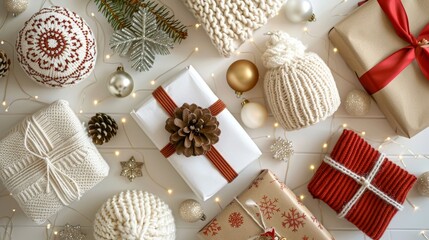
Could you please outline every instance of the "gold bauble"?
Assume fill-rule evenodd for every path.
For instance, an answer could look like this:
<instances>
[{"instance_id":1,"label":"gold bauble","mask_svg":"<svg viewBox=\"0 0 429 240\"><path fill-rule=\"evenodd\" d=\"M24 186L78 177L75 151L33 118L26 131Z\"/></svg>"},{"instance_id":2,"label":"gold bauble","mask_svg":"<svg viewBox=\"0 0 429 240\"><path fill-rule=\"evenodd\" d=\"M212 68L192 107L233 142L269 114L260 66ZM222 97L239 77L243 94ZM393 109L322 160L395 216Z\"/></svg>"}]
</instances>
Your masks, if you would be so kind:
<instances>
[{"instance_id":1,"label":"gold bauble","mask_svg":"<svg viewBox=\"0 0 429 240\"><path fill-rule=\"evenodd\" d=\"M227 81L229 85L235 92L239 96L244 92L248 91L254 87L257 83L259 78L259 73L257 68L255 64L247 60L243 59L236 61L230 65L227 71L226 75Z\"/></svg>"}]
</instances>

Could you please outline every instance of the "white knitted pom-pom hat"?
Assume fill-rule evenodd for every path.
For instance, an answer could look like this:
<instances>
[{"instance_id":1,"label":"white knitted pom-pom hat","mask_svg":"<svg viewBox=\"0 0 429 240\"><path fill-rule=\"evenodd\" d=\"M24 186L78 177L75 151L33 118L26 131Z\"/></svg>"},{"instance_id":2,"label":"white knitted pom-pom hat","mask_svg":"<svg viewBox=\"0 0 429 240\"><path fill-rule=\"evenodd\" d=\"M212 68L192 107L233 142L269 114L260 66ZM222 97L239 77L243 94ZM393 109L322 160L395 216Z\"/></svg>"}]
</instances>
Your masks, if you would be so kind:
<instances>
[{"instance_id":1,"label":"white knitted pom-pom hat","mask_svg":"<svg viewBox=\"0 0 429 240\"><path fill-rule=\"evenodd\" d=\"M167 204L163 202L160 198L150 193L136 190L119 193L106 201L99 210L96 215L94 225L94 236L96 240L175 240L175 225L173 216L171 211Z\"/></svg>"},{"instance_id":2,"label":"white knitted pom-pom hat","mask_svg":"<svg viewBox=\"0 0 429 240\"><path fill-rule=\"evenodd\" d=\"M291 37L286 33L278 31L271 34L270 39L266 42L267 48L262 57L263 64L268 70L265 76L264 89L269 106L274 116L281 126L286 130L295 130L312 125L332 115L338 108L340 104L340 99L334 79L330 70L324 62L317 54L310 52L306 52L306 47L297 39Z\"/></svg>"}]
</instances>

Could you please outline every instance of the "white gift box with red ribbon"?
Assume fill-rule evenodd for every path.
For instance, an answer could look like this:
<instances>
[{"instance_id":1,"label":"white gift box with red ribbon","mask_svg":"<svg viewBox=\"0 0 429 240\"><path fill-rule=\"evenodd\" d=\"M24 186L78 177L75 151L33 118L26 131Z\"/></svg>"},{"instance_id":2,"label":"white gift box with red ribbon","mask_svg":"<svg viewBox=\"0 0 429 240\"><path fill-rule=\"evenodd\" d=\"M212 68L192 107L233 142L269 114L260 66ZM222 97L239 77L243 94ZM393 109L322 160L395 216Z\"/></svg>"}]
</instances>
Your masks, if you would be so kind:
<instances>
[{"instance_id":1,"label":"white gift box with red ribbon","mask_svg":"<svg viewBox=\"0 0 429 240\"><path fill-rule=\"evenodd\" d=\"M252 162L260 157L261 153L256 145L230 112L225 108L216 115L221 133L219 141L213 146L223 159L224 163L228 164L237 175ZM186 157L175 153L166 157L172 165L198 197L204 201L208 199L234 179L227 180L221 169L214 164L206 155ZM191 104L194 103L203 108L208 108L218 102L218 98L213 92L194 68L190 66L180 72L174 77L162 85L154 94L159 90L173 101L177 106L181 106L185 103ZM136 109L131 112L132 116L158 149L164 149L169 142L170 133L165 130L165 125L166 121L170 116L154 95L151 95Z\"/></svg>"}]
</instances>

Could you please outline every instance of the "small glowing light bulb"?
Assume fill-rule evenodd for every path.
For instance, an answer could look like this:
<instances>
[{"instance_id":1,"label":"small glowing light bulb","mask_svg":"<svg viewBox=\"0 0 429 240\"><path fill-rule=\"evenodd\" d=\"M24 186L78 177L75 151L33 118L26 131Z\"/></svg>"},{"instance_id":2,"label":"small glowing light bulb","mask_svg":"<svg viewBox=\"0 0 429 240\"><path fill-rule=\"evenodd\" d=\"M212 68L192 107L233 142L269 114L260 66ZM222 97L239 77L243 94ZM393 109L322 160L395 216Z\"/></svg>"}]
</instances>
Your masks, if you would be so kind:
<instances>
[{"instance_id":1,"label":"small glowing light bulb","mask_svg":"<svg viewBox=\"0 0 429 240\"><path fill-rule=\"evenodd\" d=\"M4 106L6 106L6 101L3 101L2 104Z\"/></svg>"},{"instance_id":2,"label":"small glowing light bulb","mask_svg":"<svg viewBox=\"0 0 429 240\"><path fill-rule=\"evenodd\" d=\"M275 122L274 125L275 128L279 127L279 123L277 122Z\"/></svg>"},{"instance_id":3,"label":"small glowing light bulb","mask_svg":"<svg viewBox=\"0 0 429 240\"><path fill-rule=\"evenodd\" d=\"M200 26L200 24L198 23L194 25L196 26L195 27L198 29Z\"/></svg>"},{"instance_id":4,"label":"small glowing light bulb","mask_svg":"<svg viewBox=\"0 0 429 240\"><path fill-rule=\"evenodd\" d=\"M381 145L377 148L380 149L382 148L382 145Z\"/></svg>"},{"instance_id":5,"label":"small glowing light bulb","mask_svg":"<svg viewBox=\"0 0 429 240\"><path fill-rule=\"evenodd\" d=\"M345 123L342 125L343 128L347 128L348 125Z\"/></svg>"},{"instance_id":6,"label":"small glowing light bulb","mask_svg":"<svg viewBox=\"0 0 429 240\"><path fill-rule=\"evenodd\" d=\"M54 235L57 235L59 233L56 231L54 231Z\"/></svg>"},{"instance_id":7,"label":"small glowing light bulb","mask_svg":"<svg viewBox=\"0 0 429 240\"><path fill-rule=\"evenodd\" d=\"M172 189L168 189L167 191L169 195L170 193L170 196L173 192L173 190Z\"/></svg>"},{"instance_id":8,"label":"small glowing light bulb","mask_svg":"<svg viewBox=\"0 0 429 240\"><path fill-rule=\"evenodd\" d=\"M333 48L333 52L336 53L338 52L338 49L337 48Z\"/></svg>"},{"instance_id":9,"label":"small glowing light bulb","mask_svg":"<svg viewBox=\"0 0 429 240\"><path fill-rule=\"evenodd\" d=\"M8 112L8 108L7 109L6 107L5 112Z\"/></svg>"},{"instance_id":10,"label":"small glowing light bulb","mask_svg":"<svg viewBox=\"0 0 429 240\"><path fill-rule=\"evenodd\" d=\"M271 138L271 135L267 135L267 138Z\"/></svg>"},{"instance_id":11,"label":"small glowing light bulb","mask_svg":"<svg viewBox=\"0 0 429 240\"><path fill-rule=\"evenodd\" d=\"M300 200L304 200L305 196L304 195L300 195Z\"/></svg>"},{"instance_id":12,"label":"small glowing light bulb","mask_svg":"<svg viewBox=\"0 0 429 240\"><path fill-rule=\"evenodd\" d=\"M120 152L119 151L115 151L115 156L119 156L120 154Z\"/></svg>"},{"instance_id":13,"label":"small glowing light bulb","mask_svg":"<svg viewBox=\"0 0 429 240\"><path fill-rule=\"evenodd\" d=\"M213 72L211 75L211 77L214 77L215 76Z\"/></svg>"},{"instance_id":14,"label":"small glowing light bulb","mask_svg":"<svg viewBox=\"0 0 429 240\"><path fill-rule=\"evenodd\" d=\"M126 118L122 118L121 121L122 123L126 123Z\"/></svg>"},{"instance_id":15,"label":"small glowing light bulb","mask_svg":"<svg viewBox=\"0 0 429 240\"><path fill-rule=\"evenodd\" d=\"M36 96L33 97L36 99L40 98L36 95Z\"/></svg>"},{"instance_id":16,"label":"small glowing light bulb","mask_svg":"<svg viewBox=\"0 0 429 240\"><path fill-rule=\"evenodd\" d=\"M82 114L83 112L83 110L80 110L79 113Z\"/></svg>"},{"instance_id":17,"label":"small glowing light bulb","mask_svg":"<svg viewBox=\"0 0 429 240\"><path fill-rule=\"evenodd\" d=\"M328 144L326 143L324 143L323 146L324 149L328 147Z\"/></svg>"},{"instance_id":18,"label":"small glowing light bulb","mask_svg":"<svg viewBox=\"0 0 429 240\"><path fill-rule=\"evenodd\" d=\"M198 46L197 48L196 46L195 51L198 52L199 50Z\"/></svg>"},{"instance_id":19,"label":"small glowing light bulb","mask_svg":"<svg viewBox=\"0 0 429 240\"><path fill-rule=\"evenodd\" d=\"M413 207L415 211L419 209L419 207L417 206L415 206Z\"/></svg>"},{"instance_id":20,"label":"small glowing light bulb","mask_svg":"<svg viewBox=\"0 0 429 240\"><path fill-rule=\"evenodd\" d=\"M388 137L384 140L386 141L390 141L391 139L392 138Z\"/></svg>"},{"instance_id":21,"label":"small glowing light bulb","mask_svg":"<svg viewBox=\"0 0 429 240\"><path fill-rule=\"evenodd\" d=\"M134 98L136 97L136 93L134 91L132 94L133 99Z\"/></svg>"},{"instance_id":22,"label":"small glowing light bulb","mask_svg":"<svg viewBox=\"0 0 429 240\"><path fill-rule=\"evenodd\" d=\"M2 44L6 43L2 40L1 42L0 40L0 44L4 45Z\"/></svg>"},{"instance_id":23,"label":"small glowing light bulb","mask_svg":"<svg viewBox=\"0 0 429 240\"><path fill-rule=\"evenodd\" d=\"M106 54L105 57L106 59L110 59L111 56L108 54Z\"/></svg>"},{"instance_id":24,"label":"small glowing light bulb","mask_svg":"<svg viewBox=\"0 0 429 240\"><path fill-rule=\"evenodd\" d=\"M360 133L362 134L360 135L365 136L366 134L366 132L364 131Z\"/></svg>"},{"instance_id":25,"label":"small glowing light bulb","mask_svg":"<svg viewBox=\"0 0 429 240\"><path fill-rule=\"evenodd\" d=\"M47 224L46 228L49 229L51 228L51 224Z\"/></svg>"},{"instance_id":26,"label":"small glowing light bulb","mask_svg":"<svg viewBox=\"0 0 429 240\"><path fill-rule=\"evenodd\" d=\"M155 85L156 81L155 83L155 80L151 80L150 84L153 85Z\"/></svg>"},{"instance_id":27,"label":"small glowing light bulb","mask_svg":"<svg viewBox=\"0 0 429 240\"><path fill-rule=\"evenodd\" d=\"M98 103L98 100L94 100L93 103L95 105L99 104Z\"/></svg>"},{"instance_id":28,"label":"small glowing light bulb","mask_svg":"<svg viewBox=\"0 0 429 240\"><path fill-rule=\"evenodd\" d=\"M215 200L215 202L220 202L220 201L219 197L216 197Z\"/></svg>"},{"instance_id":29,"label":"small glowing light bulb","mask_svg":"<svg viewBox=\"0 0 429 240\"><path fill-rule=\"evenodd\" d=\"M315 170L315 166L314 165L310 165L310 170Z\"/></svg>"},{"instance_id":30,"label":"small glowing light bulb","mask_svg":"<svg viewBox=\"0 0 429 240\"><path fill-rule=\"evenodd\" d=\"M307 27L303 27L303 31L306 32L308 31L308 28Z\"/></svg>"},{"instance_id":31,"label":"small glowing light bulb","mask_svg":"<svg viewBox=\"0 0 429 240\"><path fill-rule=\"evenodd\" d=\"M92 11L91 16L94 17L95 15L94 11L93 13Z\"/></svg>"},{"instance_id":32,"label":"small glowing light bulb","mask_svg":"<svg viewBox=\"0 0 429 240\"><path fill-rule=\"evenodd\" d=\"M16 209L12 209L12 212L16 212Z\"/></svg>"}]
</instances>

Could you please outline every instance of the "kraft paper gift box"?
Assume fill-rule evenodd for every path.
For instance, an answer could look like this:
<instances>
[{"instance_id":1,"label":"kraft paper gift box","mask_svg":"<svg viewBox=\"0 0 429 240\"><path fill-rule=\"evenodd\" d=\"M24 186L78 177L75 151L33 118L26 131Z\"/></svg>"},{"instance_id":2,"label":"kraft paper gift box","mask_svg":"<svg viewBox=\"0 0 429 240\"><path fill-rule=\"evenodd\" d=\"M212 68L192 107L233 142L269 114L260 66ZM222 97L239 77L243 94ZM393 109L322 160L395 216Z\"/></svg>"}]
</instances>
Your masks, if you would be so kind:
<instances>
[{"instance_id":1,"label":"kraft paper gift box","mask_svg":"<svg viewBox=\"0 0 429 240\"><path fill-rule=\"evenodd\" d=\"M429 95L429 85L428 74L422 74L429 70L429 52L426 45L429 38L429 32L423 28L429 23L429 1L403 0L401 5L401 0L371 0L361 6L344 20L336 25L329 33L329 37L333 44L349 66L356 74L364 87L372 96L381 110L385 115L397 134L407 137L411 137L429 126L429 103L427 99ZM394 20L389 19L387 14L382 9L380 3L397 10L402 14L397 28L405 29L398 34L393 26ZM390 63L380 67L376 65L400 49L402 49L396 56L386 61ZM405 33L407 28L407 15L411 34ZM413 60L416 55L419 61ZM403 37L399 37L401 33Z\"/></svg>"},{"instance_id":2,"label":"kraft paper gift box","mask_svg":"<svg viewBox=\"0 0 429 240\"><path fill-rule=\"evenodd\" d=\"M173 111L176 107L186 103L190 104L194 103L203 108L207 108L221 102L193 67L189 66L181 71L174 77L161 86L136 109L132 111L131 115L155 145L168 160L189 186L200 199L205 201L211 197L235 178L240 172L261 155L260 150L233 116L226 108L213 115L216 115L221 131L218 142L213 146L219 154L217 158L223 159L219 166L206 155L186 157L175 153L173 148L167 155L164 151L169 143L170 133L165 130L166 121L170 116L157 96L161 93L166 95L160 99L171 99L170 105L176 105L169 110ZM221 171L225 165L229 166L226 174Z\"/></svg>"},{"instance_id":3,"label":"kraft paper gift box","mask_svg":"<svg viewBox=\"0 0 429 240\"><path fill-rule=\"evenodd\" d=\"M0 141L0 178L3 184L13 196L27 216L38 224L42 224L51 216L64 207L79 199L84 193L92 188L108 175L109 167L89 138L81 123L66 101L61 100L53 103L25 119L11 131L5 138Z\"/></svg>"},{"instance_id":4,"label":"kraft paper gift box","mask_svg":"<svg viewBox=\"0 0 429 240\"><path fill-rule=\"evenodd\" d=\"M206 240L223 240L232 239L243 240L252 239L256 236L260 236L267 229L274 229L279 240L285 239L290 240L312 239L323 240L330 240L334 239L331 235L312 213L308 210L296 195L281 182L278 179L273 173L268 170L263 170L259 176L254 180L250 187L229 204L225 209L213 219L198 233L198 238ZM254 202L259 206L260 212L256 208L246 204L249 200ZM264 220L262 223L261 219L261 213Z\"/></svg>"},{"instance_id":5,"label":"kraft paper gift box","mask_svg":"<svg viewBox=\"0 0 429 240\"><path fill-rule=\"evenodd\" d=\"M406 198L407 194L412 187L417 178L387 159L384 155L376 150L356 133L349 130L344 130L329 157L325 156L324 161L318 169L308 185L308 189L313 196L323 201L338 213L339 217L343 217L352 223L367 235L373 239L380 239L397 211L403 209L402 205Z\"/></svg>"}]
</instances>

